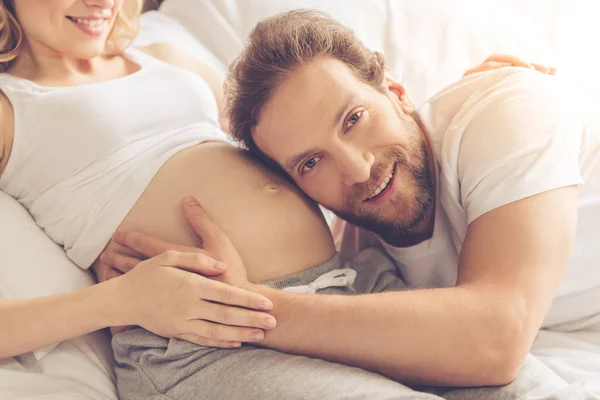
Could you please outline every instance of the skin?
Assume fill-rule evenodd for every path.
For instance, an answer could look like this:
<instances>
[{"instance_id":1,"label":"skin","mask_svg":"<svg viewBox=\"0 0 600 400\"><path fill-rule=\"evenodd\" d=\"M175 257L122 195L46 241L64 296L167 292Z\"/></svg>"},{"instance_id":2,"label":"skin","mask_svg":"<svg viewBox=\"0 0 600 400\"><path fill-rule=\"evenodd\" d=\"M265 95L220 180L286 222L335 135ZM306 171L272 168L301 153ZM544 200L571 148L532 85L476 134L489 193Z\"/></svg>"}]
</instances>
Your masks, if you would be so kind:
<instances>
[{"instance_id":1,"label":"skin","mask_svg":"<svg viewBox=\"0 0 600 400\"><path fill-rule=\"evenodd\" d=\"M503 385L514 379L557 289L573 243L577 216L577 187L565 187L536 195L498 208L479 217L468 226L458 265L458 279L456 287L352 296L303 295L274 290L261 285L249 284L245 286L272 299L278 326L267 334L261 345L287 352L323 358L376 371L403 382L455 386ZM314 60L295 71L276 91L262 113L253 136L260 149L288 170L294 181L314 199L357 222L370 212L382 226L399 225L404 229L379 232L395 246L408 246L431 237L432 221L430 207L419 222L416 202L422 189L410 173L411 169L429 170L433 181L435 177L431 162L421 164L418 152L422 147L410 145L418 141L426 145L425 155L433 154L426 135L412 115L414 110L400 84L388 75L382 84L383 92L361 82L339 61L324 58ZM206 221L200 206L185 215L198 234L216 238L209 256L233 259L234 250L219 227ZM395 172L401 179L378 210L361 202L377 184L381 174L394 158L390 154L399 155L405 160ZM157 241L143 249L135 243L140 235L130 234L119 238L121 244L139 251L146 257L152 257L175 245ZM351 121L352 130L331 123L340 109L344 110L342 121ZM308 150L301 170L288 161ZM302 175L307 160L315 157L319 160L311 163L310 174ZM361 101L347 105L345 99L357 92ZM121 261L118 255L112 255L115 265ZM360 119L352 116L361 111Z\"/></svg>"},{"instance_id":2,"label":"skin","mask_svg":"<svg viewBox=\"0 0 600 400\"><path fill-rule=\"evenodd\" d=\"M243 288L242 282L257 282L293 273L330 258L335 252L328 228L316 205L286 180L269 171L243 151L222 143L207 143L187 148L175 154L160 169L118 228L136 230L190 246L199 244L198 239L180 214L180 201L188 192L200 198L239 251L239 258L230 265L218 263L201 253L171 251L147 262L127 275L112 271L98 259L93 266L101 284L80 291L35 299L0 301L0 358L9 357L106 327L139 325L161 336L178 338L209 346L238 347L242 341L256 341L264 337L264 330L272 329L277 322L265 311L273 307L268 298ZM23 26L25 39L21 54L8 71L13 75L47 86L71 86L96 83L126 76L138 70L140 66L120 55L108 56L103 53L106 35L88 36L75 27L69 17L107 16L105 31L109 32L115 13L123 2L108 0L19 0L16 16ZM222 104L220 98L221 78L201 63L172 46L157 44L143 49L150 55L199 75L212 87L218 104ZM14 134L12 105L2 93L1 121L2 165L9 161ZM285 220L292 221L293 228L281 233ZM107 251L120 248L116 241L109 241ZM231 269L243 271L243 279L237 279ZM57 320L70 322L66 324L54 324ZM244 267L235 269L238 260ZM129 252L130 257L139 253Z\"/></svg>"}]
</instances>

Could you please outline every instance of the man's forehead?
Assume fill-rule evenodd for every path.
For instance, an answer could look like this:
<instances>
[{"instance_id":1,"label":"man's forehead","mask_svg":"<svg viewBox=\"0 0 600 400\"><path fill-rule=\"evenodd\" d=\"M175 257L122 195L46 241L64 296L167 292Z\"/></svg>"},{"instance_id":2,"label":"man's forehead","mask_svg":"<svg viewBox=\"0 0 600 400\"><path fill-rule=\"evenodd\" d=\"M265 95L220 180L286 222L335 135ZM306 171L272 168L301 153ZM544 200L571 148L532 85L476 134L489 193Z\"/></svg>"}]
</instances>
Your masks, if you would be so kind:
<instances>
[{"instance_id":1,"label":"man's forehead","mask_svg":"<svg viewBox=\"0 0 600 400\"><path fill-rule=\"evenodd\" d=\"M339 60L329 57L319 57L303 65L292 72L275 90L270 100L265 107L268 113L269 109L280 112L282 108L287 111L292 107L300 111L311 112L317 105L319 110L323 110L323 106L333 105L336 100L345 98L345 93L352 90L354 84L358 81L347 65Z\"/></svg>"},{"instance_id":2,"label":"man's forehead","mask_svg":"<svg viewBox=\"0 0 600 400\"><path fill-rule=\"evenodd\" d=\"M328 57L320 57L296 69L292 74L279 85L264 108L255 130L255 139L260 148L279 161L283 151L286 155L297 148L296 140L311 141L309 136L322 134L324 130L328 129L335 115L350 93L354 92L356 78L348 66L344 63L336 59Z\"/></svg>"}]
</instances>

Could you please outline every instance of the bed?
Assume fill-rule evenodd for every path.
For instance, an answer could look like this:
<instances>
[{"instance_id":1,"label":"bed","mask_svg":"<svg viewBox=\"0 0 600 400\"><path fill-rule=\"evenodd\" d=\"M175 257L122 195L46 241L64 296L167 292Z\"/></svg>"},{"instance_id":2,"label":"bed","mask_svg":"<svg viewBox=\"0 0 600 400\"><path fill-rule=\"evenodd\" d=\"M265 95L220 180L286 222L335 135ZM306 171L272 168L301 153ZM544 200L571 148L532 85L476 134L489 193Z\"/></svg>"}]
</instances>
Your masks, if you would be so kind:
<instances>
[{"instance_id":1,"label":"bed","mask_svg":"<svg viewBox=\"0 0 600 400\"><path fill-rule=\"evenodd\" d=\"M325 11L354 29L362 40L371 47L383 51L392 70L403 80L416 103L420 103L445 85L460 77L464 70L480 62L490 54L503 52L559 67L559 73L576 71L572 79L580 83L584 81L589 89L600 88L592 67L599 65L593 55L586 51L585 43L592 29L600 33L589 13L576 7L591 7L585 2L573 2L532 0L524 3L518 0L508 0L500 2L439 1L347 0L313 1L306 0L165 0L158 10L143 13L137 45L168 41L181 47L223 73L240 49L245 37L256 21L273 13L294 8L317 8ZM11 399L117 399L112 368L113 360L109 337L104 330L0 362L0 400ZM75 290L91 285L94 281L90 273L81 270L68 260L60 248L37 227L27 212L8 195L0 193L0 297L10 299L34 297ZM593 345L593 338L583 342L565 333L543 334L543 344L537 352L551 364L556 351L575 360ZM600 381L600 365L595 376L591 371L588 379ZM600 354L600 334L596 334L596 350ZM584 29L579 18L588 18L589 24ZM574 49L573 40L580 44L580 50Z\"/></svg>"}]
</instances>

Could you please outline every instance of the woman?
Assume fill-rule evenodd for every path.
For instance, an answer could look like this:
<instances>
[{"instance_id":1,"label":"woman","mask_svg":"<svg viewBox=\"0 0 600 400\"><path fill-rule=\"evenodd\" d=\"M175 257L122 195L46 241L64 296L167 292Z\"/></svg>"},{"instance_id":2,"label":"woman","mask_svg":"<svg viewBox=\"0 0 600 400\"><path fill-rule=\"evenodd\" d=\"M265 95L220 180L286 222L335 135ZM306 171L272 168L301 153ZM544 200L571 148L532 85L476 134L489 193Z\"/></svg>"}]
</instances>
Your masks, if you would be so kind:
<instances>
[{"instance_id":1,"label":"woman","mask_svg":"<svg viewBox=\"0 0 600 400\"><path fill-rule=\"evenodd\" d=\"M184 244L199 244L180 216L179 203L185 194L195 194L224 228L241 253L251 279L259 281L294 272L330 257L335 252L319 210L287 183L229 144L219 127L220 83L208 68L171 47L159 44L140 50L122 48L134 35L129 28L138 23L137 0L37 0L26 2L6 2L1 6L4 72L0 77L2 117L0 188L22 202L51 238L64 247L70 257L82 268L101 266L97 258L117 228L142 230ZM214 303L196 301L196 297L224 302L224 296L231 296L230 303L260 309L265 298L175 269L151 268L136 274L122 276L79 292L23 301L2 301L0 315L3 322L0 358L9 357L109 326L139 325L164 336L185 338L208 337L210 321L220 322ZM221 330L221 341L207 340L202 343L225 346L251 340L251 333L262 334L268 314L241 310L237 326ZM194 279L196 296L177 295L176 288ZM198 263L173 259L171 263L193 270ZM63 320L72 322L61 326L45 324L43 320ZM107 279L100 273L99 282Z\"/></svg>"},{"instance_id":2,"label":"woman","mask_svg":"<svg viewBox=\"0 0 600 400\"><path fill-rule=\"evenodd\" d=\"M31 0L27 2L4 0L0 6L1 39L0 58L4 72L0 76L0 188L22 203L51 238L65 248L69 257L83 269L93 266L101 283L85 290L36 299L0 301L0 358L10 357L106 327L138 325L158 335L188 340L205 346L236 347L242 342L258 341L276 322L268 315L269 299L184 270L210 275L221 274L223 269L203 267L198 255L174 252L144 263L155 268L135 268L131 273L107 275L98 257L104 249L113 250L119 246L109 239L115 230L136 230L191 247L200 243L180 215L179 202L188 193L199 199L240 252L250 280L258 282L292 274L329 259L336 253L328 229L319 209L287 182L229 144L219 125L222 100L220 77L204 65L171 46L159 44L140 49L126 48L134 37L139 15L138 0ZM57 320L70 321L60 326L43 322ZM481 68L503 66L486 63ZM521 63L513 59L508 64Z\"/></svg>"}]
</instances>

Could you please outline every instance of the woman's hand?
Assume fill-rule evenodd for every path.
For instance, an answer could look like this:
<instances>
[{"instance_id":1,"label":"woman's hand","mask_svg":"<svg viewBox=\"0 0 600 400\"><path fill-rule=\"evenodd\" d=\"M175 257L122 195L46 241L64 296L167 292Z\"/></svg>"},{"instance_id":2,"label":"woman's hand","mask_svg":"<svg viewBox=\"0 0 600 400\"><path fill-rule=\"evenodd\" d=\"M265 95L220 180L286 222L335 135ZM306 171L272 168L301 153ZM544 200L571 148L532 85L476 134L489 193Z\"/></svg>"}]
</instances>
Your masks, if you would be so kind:
<instances>
[{"instance_id":1,"label":"woman's hand","mask_svg":"<svg viewBox=\"0 0 600 400\"><path fill-rule=\"evenodd\" d=\"M112 239L125 251L118 253L107 250L100 259L107 267L128 273L124 277L137 274L138 269L151 262L154 266L165 267L164 261L159 261L160 257L193 257L193 268L180 265L183 261L171 262L167 265L178 267L211 277L209 279L193 274L197 295L200 299L194 319L203 319L202 324L194 324L210 334L198 335L194 337L185 336L161 335L181 338L202 345L220 347L230 347L232 340L236 345L240 342L255 342L262 339L264 335L262 331L241 331L241 326L271 329L275 327L275 319L268 314L247 310L246 308L269 310L272 306L268 299L243 289L248 283L245 267L239 255L229 240L201 206L195 198L187 197L182 204L184 214L188 222L202 241L202 249L172 244L150 236L134 232L116 232ZM205 297L203 289L217 293L221 300ZM230 301L234 294L247 296L244 303ZM248 338L248 334L257 333L259 338ZM152 310L151 305L143 305L144 310ZM140 324L153 332L160 334L158 331ZM261 307L260 301L268 303ZM225 262L216 261L215 257ZM187 293L192 289L186 288ZM248 303L255 300L253 305Z\"/></svg>"},{"instance_id":2,"label":"woman's hand","mask_svg":"<svg viewBox=\"0 0 600 400\"><path fill-rule=\"evenodd\" d=\"M129 320L140 326L161 336L186 340L200 345L226 348L239 347L242 342L254 342L262 340L264 336L264 329L272 329L275 325L275 319L267 313L254 310L270 310L273 304L265 297L234 286L206 278L196 273L206 269L207 257L200 253L186 253L175 251L167 251L155 257L141 262L128 273L118 278L118 296L122 296L120 301L129 306L132 314Z\"/></svg>"},{"instance_id":3,"label":"woman's hand","mask_svg":"<svg viewBox=\"0 0 600 400\"><path fill-rule=\"evenodd\" d=\"M492 70L504 67L521 67L535 70L542 73L552 75L556 74L556 69L551 67L544 66L539 64L526 62L515 56L499 54L494 54L490 56L482 63L473 68L466 71L463 76L467 76L475 73Z\"/></svg>"},{"instance_id":4,"label":"woman's hand","mask_svg":"<svg viewBox=\"0 0 600 400\"><path fill-rule=\"evenodd\" d=\"M112 238L119 248L119 252L107 250L101 256L101 263L108 268L124 273L128 272L145 259L157 256L165 252L173 250L188 253L198 253L197 257L198 263L196 272L221 282L240 287L245 287L249 284L245 267L239 254L231 242L194 197L188 196L182 202L182 210L187 221L202 243L200 248L185 246L167 242L151 236L136 232L115 232ZM215 268L217 265L223 269Z\"/></svg>"}]
</instances>

